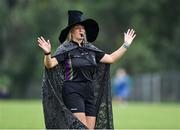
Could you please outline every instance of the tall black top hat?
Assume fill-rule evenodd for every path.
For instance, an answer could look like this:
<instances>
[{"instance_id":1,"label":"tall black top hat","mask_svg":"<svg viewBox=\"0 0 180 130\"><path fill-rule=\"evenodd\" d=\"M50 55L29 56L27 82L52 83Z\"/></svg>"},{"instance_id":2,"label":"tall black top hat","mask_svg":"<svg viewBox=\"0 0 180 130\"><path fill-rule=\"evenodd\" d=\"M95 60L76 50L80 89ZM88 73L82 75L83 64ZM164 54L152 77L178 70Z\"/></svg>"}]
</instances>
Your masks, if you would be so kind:
<instances>
[{"instance_id":1,"label":"tall black top hat","mask_svg":"<svg viewBox=\"0 0 180 130\"><path fill-rule=\"evenodd\" d=\"M99 27L96 21L92 19L89 19L83 20L82 15L84 14L80 11L75 10L71 10L69 11L68 12L68 26L62 30L59 37L59 40L62 44L65 41L67 36L69 32L72 27L78 24L81 25L83 25L86 31L87 40L88 42L92 42L96 40L99 30Z\"/></svg>"}]
</instances>

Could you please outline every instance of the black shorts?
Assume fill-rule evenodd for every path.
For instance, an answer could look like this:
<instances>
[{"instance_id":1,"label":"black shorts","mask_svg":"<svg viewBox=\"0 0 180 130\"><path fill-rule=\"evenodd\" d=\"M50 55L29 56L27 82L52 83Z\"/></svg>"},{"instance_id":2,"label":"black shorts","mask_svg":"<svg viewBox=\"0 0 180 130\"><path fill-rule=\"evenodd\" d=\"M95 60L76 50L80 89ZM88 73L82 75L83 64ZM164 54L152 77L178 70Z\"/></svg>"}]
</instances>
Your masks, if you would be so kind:
<instances>
[{"instance_id":1,"label":"black shorts","mask_svg":"<svg viewBox=\"0 0 180 130\"><path fill-rule=\"evenodd\" d=\"M69 81L65 81L63 85L62 95L64 103L69 110L73 113L79 112L83 112L87 115L85 116L96 116L95 98L94 93L94 88L91 82L81 82Z\"/></svg>"}]
</instances>

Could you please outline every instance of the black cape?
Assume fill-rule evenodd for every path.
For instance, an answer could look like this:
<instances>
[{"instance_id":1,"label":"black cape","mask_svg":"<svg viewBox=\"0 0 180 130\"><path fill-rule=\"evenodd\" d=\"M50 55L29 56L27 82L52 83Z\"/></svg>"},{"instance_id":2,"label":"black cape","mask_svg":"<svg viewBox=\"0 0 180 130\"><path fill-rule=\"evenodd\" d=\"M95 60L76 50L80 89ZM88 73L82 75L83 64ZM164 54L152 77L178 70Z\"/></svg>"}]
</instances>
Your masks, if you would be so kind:
<instances>
[{"instance_id":1,"label":"black cape","mask_svg":"<svg viewBox=\"0 0 180 130\"><path fill-rule=\"evenodd\" d=\"M43 79L42 93L43 97L43 106L45 122L45 125L47 129L87 129L87 127L80 122L73 114L70 110L67 109L63 102L62 97L62 86L64 79L65 69L63 64L59 63L59 64L51 69L49 69L45 68ZM96 123L95 128L98 129L113 129L113 125L112 104L111 94L110 77L110 66L111 65L107 64L98 63L96 70L94 83L95 91L95 97L97 113L96 118ZM65 42L59 46L53 56L60 55L69 51L78 47L74 44L70 42L68 43ZM101 50L100 50L91 44L89 43L88 43L83 46L84 47L92 51L97 51L101 52Z\"/></svg>"}]
</instances>

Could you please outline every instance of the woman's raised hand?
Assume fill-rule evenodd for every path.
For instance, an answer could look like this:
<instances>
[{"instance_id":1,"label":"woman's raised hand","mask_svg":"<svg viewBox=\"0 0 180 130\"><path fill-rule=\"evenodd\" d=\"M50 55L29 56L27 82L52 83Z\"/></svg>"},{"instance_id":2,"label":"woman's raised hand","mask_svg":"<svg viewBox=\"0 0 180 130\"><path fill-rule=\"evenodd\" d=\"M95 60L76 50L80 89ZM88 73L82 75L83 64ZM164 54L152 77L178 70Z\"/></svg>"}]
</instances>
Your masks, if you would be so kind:
<instances>
[{"instance_id":1,"label":"woman's raised hand","mask_svg":"<svg viewBox=\"0 0 180 130\"><path fill-rule=\"evenodd\" d=\"M50 53L51 51L51 45L49 40L46 41L42 36L37 38L39 39L37 40L38 42L39 47L43 49L44 53Z\"/></svg>"},{"instance_id":2,"label":"woman's raised hand","mask_svg":"<svg viewBox=\"0 0 180 130\"><path fill-rule=\"evenodd\" d=\"M128 29L127 33L124 33L124 43L126 43L130 45L135 37L136 35L134 30L132 29Z\"/></svg>"}]
</instances>

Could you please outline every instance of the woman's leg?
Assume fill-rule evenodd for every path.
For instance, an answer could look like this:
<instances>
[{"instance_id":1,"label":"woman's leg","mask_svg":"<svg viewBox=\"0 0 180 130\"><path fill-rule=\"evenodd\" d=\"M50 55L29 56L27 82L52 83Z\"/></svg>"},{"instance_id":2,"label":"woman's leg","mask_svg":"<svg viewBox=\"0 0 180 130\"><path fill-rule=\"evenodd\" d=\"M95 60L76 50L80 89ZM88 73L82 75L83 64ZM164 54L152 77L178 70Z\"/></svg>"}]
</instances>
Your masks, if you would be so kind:
<instances>
[{"instance_id":1,"label":"woman's leg","mask_svg":"<svg viewBox=\"0 0 180 130\"><path fill-rule=\"evenodd\" d=\"M86 116L87 127L90 129L94 129L95 125L96 117L92 116Z\"/></svg>"},{"instance_id":2,"label":"woman's leg","mask_svg":"<svg viewBox=\"0 0 180 130\"><path fill-rule=\"evenodd\" d=\"M92 129L90 130L94 129L95 125L96 117L92 116L85 116L85 113L79 112L78 113L74 113L75 116L85 125L90 129Z\"/></svg>"},{"instance_id":3,"label":"woman's leg","mask_svg":"<svg viewBox=\"0 0 180 130\"><path fill-rule=\"evenodd\" d=\"M81 112L76 112L78 113L74 113L74 114L84 125L88 127L86 120L86 118L85 113Z\"/></svg>"},{"instance_id":4,"label":"woman's leg","mask_svg":"<svg viewBox=\"0 0 180 130\"><path fill-rule=\"evenodd\" d=\"M89 129L93 130L95 126L96 117L92 116L85 116L85 113L80 112L78 113L74 113L74 114L84 125L88 127L88 129Z\"/></svg>"}]
</instances>

